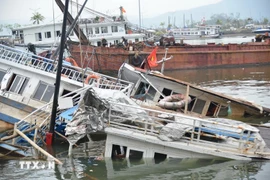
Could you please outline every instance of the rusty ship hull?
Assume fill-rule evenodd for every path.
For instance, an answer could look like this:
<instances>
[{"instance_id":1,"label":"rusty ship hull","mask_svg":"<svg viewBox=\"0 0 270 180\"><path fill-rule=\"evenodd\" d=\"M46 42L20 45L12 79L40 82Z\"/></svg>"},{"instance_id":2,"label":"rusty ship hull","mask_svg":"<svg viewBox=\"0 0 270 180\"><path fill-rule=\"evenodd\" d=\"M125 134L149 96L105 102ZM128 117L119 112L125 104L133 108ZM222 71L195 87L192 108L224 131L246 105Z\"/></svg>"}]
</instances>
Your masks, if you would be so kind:
<instances>
[{"instance_id":1,"label":"rusty ship hull","mask_svg":"<svg viewBox=\"0 0 270 180\"><path fill-rule=\"evenodd\" d=\"M165 66L165 70L173 70L190 69L205 68L228 67L233 67L251 65L261 65L270 64L270 42L269 40L265 42L254 42L243 44L227 44L223 45L211 43L204 45L191 45L179 46L159 47L157 51L157 59L160 60L164 57L167 47L167 57L174 56L171 60L166 61ZM124 50L123 48L107 47L99 47L83 45L70 44L69 49L76 62L82 67L89 67L94 70L113 71L117 71L124 61L136 66L140 60L146 58L155 47L143 47L139 50L132 51ZM134 61L135 53L139 54L141 59ZM153 69L156 70L160 70L161 64ZM93 49L95 49L95 54L93 54Z\"/></svg>"}]
</instances>

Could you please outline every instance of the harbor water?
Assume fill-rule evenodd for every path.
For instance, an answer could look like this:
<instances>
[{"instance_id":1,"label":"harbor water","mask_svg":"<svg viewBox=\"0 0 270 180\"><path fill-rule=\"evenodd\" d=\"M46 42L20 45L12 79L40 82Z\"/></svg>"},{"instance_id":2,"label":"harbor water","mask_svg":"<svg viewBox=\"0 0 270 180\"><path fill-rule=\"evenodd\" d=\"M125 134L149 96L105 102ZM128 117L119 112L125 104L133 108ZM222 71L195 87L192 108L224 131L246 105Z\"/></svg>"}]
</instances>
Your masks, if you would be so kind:
<instances>
[{"instance_id":1,"label":"harbor water","mask_svg":"<svg viewBox=\"0 0 270 180\"><path fill-rule=\"evenodd\" d=\"M108 179L127 180L138 179L142 180L163 179L168 179L179 180L177 179L194 180L201 179L205 180L209 179L224 180L238 179L269 180L270 161L263 160L243 161L239 161L219 159L169 159L163 162L155 162L151 159L145 159L138 161L123 159L112 160L99 157L102 153L104 149L105 137L101 136L98 140L91 142L79 144L79 147L73 149L74 156L71 158L67 157L68 144L64 142L58 143L51 148L44 148L63 162L63 165L55 165L54 168L45 168L41 169L21 167L22 159L7 159L0 156L0 180L27 179L43 180L78 179L104 180ZM234 68L220 68L208 69L186 70L165 72L166 75L196 84L209 89L229 95L247 100L264 106L270 109L270 66L245 66ZM270 121L269 117L260 119L249 119L249 122L256 123L264 123Z\"/></svg>"}]
</instances>

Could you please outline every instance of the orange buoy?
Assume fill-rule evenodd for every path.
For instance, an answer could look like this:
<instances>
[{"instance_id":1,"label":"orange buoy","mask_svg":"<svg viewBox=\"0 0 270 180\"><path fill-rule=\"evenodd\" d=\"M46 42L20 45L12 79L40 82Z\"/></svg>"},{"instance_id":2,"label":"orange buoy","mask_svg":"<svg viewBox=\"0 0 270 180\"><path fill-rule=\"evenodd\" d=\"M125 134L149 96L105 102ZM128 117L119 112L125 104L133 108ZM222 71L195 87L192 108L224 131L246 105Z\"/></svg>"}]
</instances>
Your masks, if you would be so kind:
<instances>
[{"instance_id":1,"label":"orange buoy","mask_svg":"<svg viewBox=\"0 0 270 180\"><path fill-rule=\"evenodd\" d=\"M77 63L73 58L69 57L68 56L65 60L68 62L69 62L74 66L79 67Z\"/></svg>"},{"instance_id":2,"label":"orange buoy","mask_svg":"<svg viewBox=\"0 0 270 180\"><path fill-rule=\"evenodd\" d=\"M84 82L85 84L89 84L91 78L92 79L99 79L100 77L94 74L89 74L91 75L88 75Z\"/></svg>"}]
</instances>

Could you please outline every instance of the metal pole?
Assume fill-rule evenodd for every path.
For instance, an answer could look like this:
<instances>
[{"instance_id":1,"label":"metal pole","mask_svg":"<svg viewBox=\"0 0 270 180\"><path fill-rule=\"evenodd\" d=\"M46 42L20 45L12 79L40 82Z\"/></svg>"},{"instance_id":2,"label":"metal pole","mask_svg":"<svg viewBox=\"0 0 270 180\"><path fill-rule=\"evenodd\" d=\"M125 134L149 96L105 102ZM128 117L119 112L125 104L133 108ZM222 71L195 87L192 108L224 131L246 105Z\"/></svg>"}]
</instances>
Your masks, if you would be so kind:
<instances>
[{"instance_id":1,"label":"metal pole","mask_svg":"<svg viewBox=\"0 0 270 180\"><path fill-rule=\"evenodd\" d=\"M165 56L162 60L163 60L161 70L162 75L164 72L165 60L167 55L168 47L167 49L166 47Z\"/></svg>"},{"instance_id":2,"label":"metal pole","mask_svg":"<svg viewBox=\"0 0 270 180\"><path fill-rule=\"evenodd\" d=\"M141 11L140 4L140 0L138 0L139 4L139 30L141 33Z\"/></svg>"},{"instance_id":3,"label":"metal pole","mask_svg":"<svg viewBox=\"0 0 270 180\"><path fill-rule=\"evenodd\" d=\"M65 40L64 38L65 42L67 38L71 32L74 28L78 20L78 19L82 12L88 0L85 0L85 1L77 15L67 31L65 35ZM53 54L51 58L51 59L55 59L57 56L60 50L60 46L59 45ZM81 41L80 38L81 37L78 37L79 41Z\"/></svg>"},{"instance_id":4,"label":"metal pole","mask_svg":"<svg viewBox=\"0 0 270 180\"><path fill-rule=\"evenodd\" d=\"M61 73L63 58L64 45L65 41L66 26L68 9L69 0L66 0L65 3L65 8L62 27L62 32L60 46L60 50L58 62L57 72L56 79L54 96L53 103L51 118L49 131L51 134L51 138L49 139L52 139L51 142L52 144L54 132L56 115L58 103L58 98L60 85L61 77Z\"/></svg>"}]
</instances>

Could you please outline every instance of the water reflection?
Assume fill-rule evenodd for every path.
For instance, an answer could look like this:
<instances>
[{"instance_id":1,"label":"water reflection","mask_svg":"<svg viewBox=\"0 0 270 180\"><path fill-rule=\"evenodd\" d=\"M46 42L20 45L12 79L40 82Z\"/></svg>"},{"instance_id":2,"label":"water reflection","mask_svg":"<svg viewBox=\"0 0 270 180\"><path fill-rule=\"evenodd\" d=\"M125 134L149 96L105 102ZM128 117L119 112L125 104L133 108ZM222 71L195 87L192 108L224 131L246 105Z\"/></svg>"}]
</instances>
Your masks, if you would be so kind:
<instances>
[{"instance_id":1,"label":"water reflection","mask_svg":"<svg viewBox=\"0 0 270 180\"><path fill-rule=\"evenodd\" d=\"M247 100L264 106L270 108L270 66L257 66L253 67L233 68L220 68L208 69L192 70L170 71L166 71L164 74L181 80L190 82L213 90L219 92L236 97L242 98Z\"/></svg>"},{"instance_id":2,"label":"water reflection","mask_svg":"<svg viewBox=\"0 0 270 180\"><path fill-rule=\"evenodd\" d=\"M55 156L63 162L63 165L56 165L55 169L51 169L47 170L43 169L35 170L20 169L19 162L18 160L1 160L0 165L0 173L4 175L0 179L13 179L18 176L22 179L56 179L60 180L67 179L89 179L96 180L115 179L120 180L129 179L133 180L138 179L148 180L157 179L236 179L260 179L266 176L270 166L270 162L266 161L239 161L219 159L170 159L160 162L155 161L152 159L134 160L128 159L121 159L113 160L109 158L102 159L99 155L104 151L105 140L88 143L83 143L73 150L74 154L72 158L67 157L67 145L65 144L54 147Z\"/></svg>"}]
</instances>

